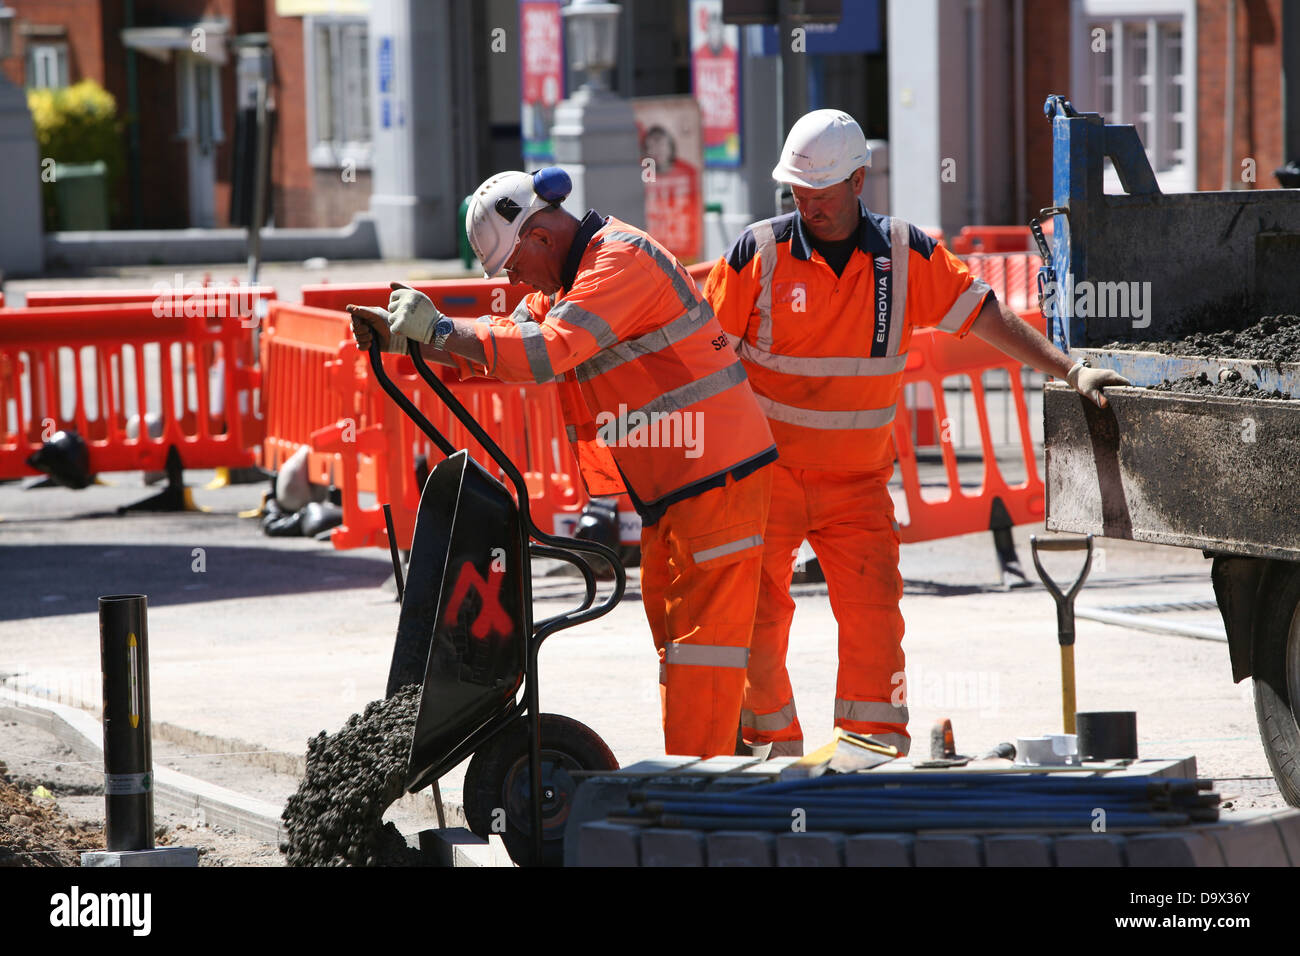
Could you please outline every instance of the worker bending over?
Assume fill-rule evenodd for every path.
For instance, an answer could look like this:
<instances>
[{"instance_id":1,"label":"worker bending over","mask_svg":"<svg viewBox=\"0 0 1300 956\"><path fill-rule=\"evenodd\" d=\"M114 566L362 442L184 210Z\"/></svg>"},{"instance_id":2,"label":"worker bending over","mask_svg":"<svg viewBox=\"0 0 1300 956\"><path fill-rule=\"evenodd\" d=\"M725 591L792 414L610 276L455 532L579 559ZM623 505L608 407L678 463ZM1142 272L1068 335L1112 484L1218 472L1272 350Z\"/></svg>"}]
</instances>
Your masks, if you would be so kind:
<instances>
[{"instance_id":1,"label":"worker bending over","mask_svg":"<svg viewBox=\"0 0 1300 956\"><path fill-rule=\"evenodd\" d=\"M395 284L388 310L349 306L358 346L368 349L373 327L387 351L406 353L408 339L420 341L430 358L458 368L462 377L484 375L509 382L558 382L561 407L584 481L593 497L627 492L642 519L642 597L658 655L666 752L703 757L734 752L762 564L762 545L776 451L771 432L739 362L710 307L685 269L655 239L626 223L590 210L580 221L559 205L571 189L567 175L553 167L535 173L504 172L490 178L473 193L466 217L467 234L488 278L500 273L534 288L510 316L486 316L473 320L447 318L421 293Z\"/></svg>"},{"instance_id":2,"label":"worker bending over","mask_svg":"<svg viewBox=\"0 0 1300 956\"><path fill-rule=\"evenodd\" d=\"M909 344L915 328L936 328L962 338L971 332L1018 361L1067 381L1101 406L1103 386L1128 382L1116 373L1076 364L997 300L989 286L946 249L904 220L869 212L858 198L871 154L858 123L840 110L817 110L794 123L772 177L792 186L797 211L750 225L711 271L704 292L742 361L779 448L741 729L744 742L777 756L803 753L803 739L785 663L794 603L789 594L795 555L806 536L824 572L839 631L839 667L834 713L836 726L881 737L906 752L908 744L900 604L903 587L898 568L899 533L887 487L894 461L893 426Z\"/></svg>"}]
</instances>

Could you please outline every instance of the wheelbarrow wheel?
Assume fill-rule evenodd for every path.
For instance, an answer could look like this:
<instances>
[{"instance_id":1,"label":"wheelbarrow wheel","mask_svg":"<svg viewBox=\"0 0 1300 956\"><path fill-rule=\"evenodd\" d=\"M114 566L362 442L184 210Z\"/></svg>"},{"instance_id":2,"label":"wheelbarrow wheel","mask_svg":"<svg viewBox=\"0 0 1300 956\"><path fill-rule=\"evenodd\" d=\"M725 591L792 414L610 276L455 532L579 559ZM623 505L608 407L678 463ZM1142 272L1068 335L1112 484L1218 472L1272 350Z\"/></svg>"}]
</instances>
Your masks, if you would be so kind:
<instances>
[{"instance_id":1,"label":"wheelbarrow wheel","mask_svg":"<svg viewBox=\"0 0 1300 956\"><path fill-rule=\"evenodd\" d=\"M464 811L470 830L485 840L495 833L501 836L512 860L522 866L558 866L562 864L564 830L580 779L574 776L574 771L618 770L618 762L604 741L587 726L575 720L555 714L541 714L541 733L543 849L540 860L533 857L531 834L528 718L520 717L476 751L469 763L463 787Z\"/></svg>"},{"instance_id":2,"label":"wheelbarrow wheel","mask_svg":"<svg viewBox=\"0 0 1300 956\"><path fill-rule=\"evenodd\" d=\"M1269 764L1282 795L1289 805L1300 807L1300 563L1274 562L1258 593L1267 604L1257 609L1258 618L1253 656L1255 708L1261 737Z\"/></svg>"}]
</instances>

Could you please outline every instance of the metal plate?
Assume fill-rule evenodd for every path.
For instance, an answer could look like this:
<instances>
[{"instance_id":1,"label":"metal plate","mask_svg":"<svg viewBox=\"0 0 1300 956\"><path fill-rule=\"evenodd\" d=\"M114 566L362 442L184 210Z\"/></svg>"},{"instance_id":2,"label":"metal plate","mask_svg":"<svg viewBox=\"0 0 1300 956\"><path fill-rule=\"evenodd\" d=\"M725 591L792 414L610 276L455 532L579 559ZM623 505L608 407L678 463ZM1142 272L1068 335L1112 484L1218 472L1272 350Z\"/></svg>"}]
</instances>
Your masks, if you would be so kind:
<instances>
[{"instance_id":1,"label":"metal plate","mask_svg":"<svg viewBox=\"0 0 1300 956\"><path fill-rule=\"evenodd\" d=\"M1159 393L1137 388L1107 388L1108 409L1098 409L1062 383L1045 388L1044 413L1047 483L1047 529L1174 545L1260 557L1300 560L1300 510L1293 491L1300 465L1300 402Z\"/></svg>"}]
</instances>

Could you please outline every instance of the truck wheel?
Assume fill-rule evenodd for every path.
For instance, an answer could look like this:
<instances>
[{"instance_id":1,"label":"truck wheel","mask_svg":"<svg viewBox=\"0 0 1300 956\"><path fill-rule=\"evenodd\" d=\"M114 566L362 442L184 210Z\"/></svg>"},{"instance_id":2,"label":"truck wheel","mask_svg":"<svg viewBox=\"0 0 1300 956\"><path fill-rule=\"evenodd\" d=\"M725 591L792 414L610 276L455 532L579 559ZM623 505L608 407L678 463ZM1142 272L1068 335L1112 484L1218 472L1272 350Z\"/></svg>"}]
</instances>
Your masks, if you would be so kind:
<instances>
[{"instance_id":1,"label":"truck wheel","mask_svg":"<svg viewBox=\"0 0 1300 956\"><path fill-rule=\"evenodd\" d=\"M562 864L564 830L578 785L582 782L573 772L618 770L618 762L603 740L586 725L561 715L541 714L543 851L540 859L533 857L531 834L528 718L521 716L472 755L463 786L464 813L470 829L485 840L493 833L500 833L512 860L520 865L558 866Z\"/></svg>"},{"instance_id":2,"label":"truck wheel","mask_svg":"<svg viewBox=\"0 0 1300 956\"><path fill-rule=\"evenodd\" d=\"M1260 609L1253 650L1253 682L1257 720L1268 762L1284 798L1290 805L1300 807L1300 563L1275 562L1259 591L1268 603Z\"/></svg>"}]
</instances>

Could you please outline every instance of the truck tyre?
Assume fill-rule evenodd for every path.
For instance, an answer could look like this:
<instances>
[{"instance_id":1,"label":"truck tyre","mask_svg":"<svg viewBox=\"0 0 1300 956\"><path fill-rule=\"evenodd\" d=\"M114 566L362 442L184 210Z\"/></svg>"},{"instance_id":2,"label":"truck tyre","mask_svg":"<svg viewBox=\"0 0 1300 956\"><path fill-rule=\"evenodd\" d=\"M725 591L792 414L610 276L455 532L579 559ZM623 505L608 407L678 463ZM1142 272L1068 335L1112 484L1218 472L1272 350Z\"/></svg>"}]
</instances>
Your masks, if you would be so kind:
<instances>
[{"instance_id":1,"label":"truck tyre","mask_svg":"<svg viewBox=\"0 0 1300 956\"><path fill-rule=\"evenodd\" d=\"M1259 591L1265 605L1259 608L1253 648L1253 678L1256 715L1266 756L1281 793L1289 805L1300 807L1300 563L1274 562Z\"/></svg>"},{"instance_id":2,"label":"truck tyre","mask_svg":"<svg viewBox=\"0 0 1300 956\"><path fill-rule=\"evenodd\" d=\"M585 724L560 715L542 714L540 719L543 798L543 851L541 859L533 857L531 834L528 718L519 717L475 752L467 769L463 789L464 810L469 829L484 840L499 832L512 860L521 865L561 866L563 859L563 837L574 795L581 780L574 772L618 770L618 762L603 740Z\"/></svg>"}]
</instances>

